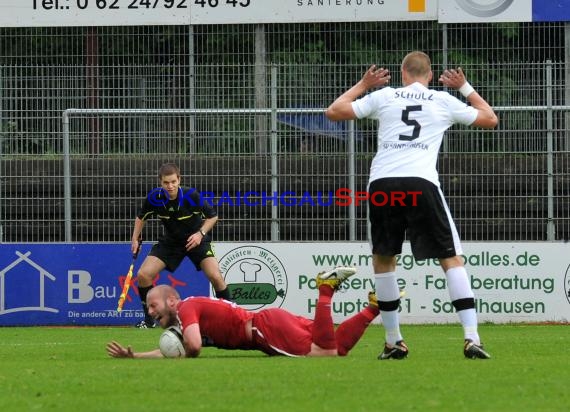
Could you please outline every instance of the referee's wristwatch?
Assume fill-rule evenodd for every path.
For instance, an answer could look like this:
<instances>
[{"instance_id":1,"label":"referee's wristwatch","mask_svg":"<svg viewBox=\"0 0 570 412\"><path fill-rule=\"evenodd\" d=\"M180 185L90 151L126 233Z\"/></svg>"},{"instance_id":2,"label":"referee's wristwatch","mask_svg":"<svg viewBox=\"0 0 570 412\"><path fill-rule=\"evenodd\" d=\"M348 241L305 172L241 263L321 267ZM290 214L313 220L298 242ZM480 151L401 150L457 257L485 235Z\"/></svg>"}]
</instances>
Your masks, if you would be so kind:
<instances>
[{"instance_id":1,"label":"referee's wristwatch","mask_svg":"<svg viewBox=\"0 0 570 412\"><path fill-rule=\"evenodd\" d=\"M206 236L206 232L204 230L200 229L199 231L204 238Z\"/></svg>"}]
</instances>

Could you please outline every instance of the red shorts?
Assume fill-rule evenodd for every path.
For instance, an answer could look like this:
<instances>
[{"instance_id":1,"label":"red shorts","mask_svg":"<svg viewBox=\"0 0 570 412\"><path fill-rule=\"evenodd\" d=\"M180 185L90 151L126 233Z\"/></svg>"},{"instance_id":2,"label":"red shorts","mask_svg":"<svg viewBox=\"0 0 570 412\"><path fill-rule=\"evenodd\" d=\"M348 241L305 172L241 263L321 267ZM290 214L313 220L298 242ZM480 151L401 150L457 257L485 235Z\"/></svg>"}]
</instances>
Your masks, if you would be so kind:
<instances>
[{"instance_id":1,"label":"red shorts","mask_svg":"<svg viewBox=\"0 0 570 412\"><path fill-rule=\"evenodd\" d=\"M300 316L298 316L279 308L266 309L254 314L252 321L252 331L255 348L269 355L304 356L308 354L311 350L313 321Z\"/></svg>"}]
</instances>

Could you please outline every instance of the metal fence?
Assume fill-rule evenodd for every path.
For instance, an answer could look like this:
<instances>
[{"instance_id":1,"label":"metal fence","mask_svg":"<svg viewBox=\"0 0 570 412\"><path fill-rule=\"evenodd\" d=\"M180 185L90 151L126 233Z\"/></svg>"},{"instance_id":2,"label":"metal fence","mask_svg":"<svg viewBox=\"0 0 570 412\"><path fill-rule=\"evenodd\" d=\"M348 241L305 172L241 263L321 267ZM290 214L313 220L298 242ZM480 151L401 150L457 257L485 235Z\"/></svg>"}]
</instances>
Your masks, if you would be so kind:
<instances>
[{"instance_id":1,"label":"metal fence","mask_svg":"<svg viewBox=\"0 0 570 412\"><path fill-rule=\"evenodd\" d=\"M184 185L212 192L221 219L213 233L215 240L253 241L280 240L366 240L366 204L346 206L325 205L327 196L339 189L364 190L376 142L375 124L368 121L328 123L322 109L357 80L372 62L390 68L393 84L400 84L399 65L404 54L416 48L430 53L436 78L444 67L462 65L474 87L496 108L501 122L498 130L486 131L455 127L447 135L439 162L442 185L463 240L553 240L570 238L568 198L568 85L568 28L563 24L438 24L434 22L375 22L367 23L47 28L2 28L0 32L0 242L91 241L128 241L138 206L150 188L157 184L156 172L162 162L173 161L181 164ZM161 230L156 222L144 230L147 238L156 238ZM246 192L253 192L250 205L237 203ZM287 194L283 199L274 199L272 193Z\"/></svg>"}]
</instances>

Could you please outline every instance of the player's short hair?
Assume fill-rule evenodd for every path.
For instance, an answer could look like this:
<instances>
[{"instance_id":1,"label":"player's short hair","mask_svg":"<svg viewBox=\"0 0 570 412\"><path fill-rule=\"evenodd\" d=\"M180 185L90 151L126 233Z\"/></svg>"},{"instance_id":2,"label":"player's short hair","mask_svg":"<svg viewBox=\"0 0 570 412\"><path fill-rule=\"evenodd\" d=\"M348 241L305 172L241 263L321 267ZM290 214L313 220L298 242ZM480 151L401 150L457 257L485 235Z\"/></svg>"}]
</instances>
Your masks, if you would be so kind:
<instances>
[{"instance_id":1,"label":"player's short hair","mask_svg":"<svg viewBox=\"0 0 570 412\"><path fill-rule=\"evenodd\" d=\"M176 164L172 163L164 163L160 168L158 174L158 178L161 179L165 176L169 176L175 174L179 177L180 177L180 170L178 166Z\"/></svg>"},{"instance_id":2,"label":"player's short hair","mask_svg":"<svg viewBox=\"0 0 570 412\"><path fill-rule=\"evenodd\" d=\"M427 77L431 70L431 62L430 58L426 53L419 51L414 51L407 54L404 58L402 62L402 70L407 72L410 76L414 78L423 77Z\"/></svg>"}]
</instances>

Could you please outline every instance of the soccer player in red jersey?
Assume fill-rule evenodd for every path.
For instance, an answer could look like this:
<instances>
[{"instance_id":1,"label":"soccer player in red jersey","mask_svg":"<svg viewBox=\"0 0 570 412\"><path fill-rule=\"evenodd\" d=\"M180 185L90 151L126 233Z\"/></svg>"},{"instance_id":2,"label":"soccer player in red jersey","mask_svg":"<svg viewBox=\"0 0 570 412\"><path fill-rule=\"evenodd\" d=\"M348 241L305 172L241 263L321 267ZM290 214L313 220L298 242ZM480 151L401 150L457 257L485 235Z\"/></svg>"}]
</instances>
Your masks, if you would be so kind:
<instances>
[{"instance_id":1,"label":"soccer player in red jersey","mask_svg":"<svg viewBox=\"0 0 570 412\"><path fill-rule=\"evenodd\" d=\"M171 326L181 326L187 357L198 357L204 343L222 349L259 350L271 356L277 355L294 356L345 356L358 341L370 323L379 313L376 297L373 292L369 293L369 305L355 315L341 323L335 332L331 311L331 303L334 292L339 289L342 282L355 273L355 268L339 267L327 272L319 273L316 278L319 295L314 320L295 315L281 308L264 309L256 313L248 311L227 300L205 297L190 297L182 300L175 289L167 285L160 285L152 289L147 296L149 312L164 330ZM118 358L156 358L163 357L159 349L147 352L134 352L130 346L125 347L114 341L107 344L107 351L110 356Z\"/></svg>"}]
</instances>

